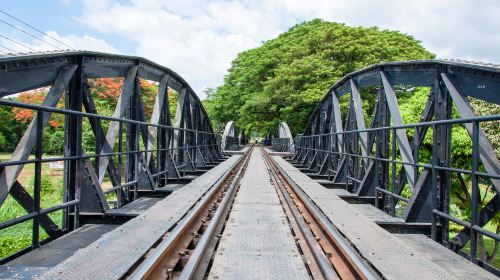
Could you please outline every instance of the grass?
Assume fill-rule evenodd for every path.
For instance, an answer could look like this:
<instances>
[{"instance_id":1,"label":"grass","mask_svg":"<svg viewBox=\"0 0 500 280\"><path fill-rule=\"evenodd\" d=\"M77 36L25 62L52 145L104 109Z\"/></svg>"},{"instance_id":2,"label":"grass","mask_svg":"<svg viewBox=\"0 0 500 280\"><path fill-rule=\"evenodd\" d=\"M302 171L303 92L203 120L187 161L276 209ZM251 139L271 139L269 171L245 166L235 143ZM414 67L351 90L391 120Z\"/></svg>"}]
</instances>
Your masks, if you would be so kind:
<instances>
[{"instance_id":1,"label":"grass","mask_svg":"<svg viewBox=\"0 0 500 280\"><path fill-rule=\"evenodd\" d=\"M33 222L30 220L2 230L0 230L0 258L6 257L20 250L30 246L32 241L32 234ZM63 183L63 170L54 169L50 169L48 163L42 163L42 169L41 208L45 208L62 203ZM0 222L7 221L27 214L23 207L11 196L8 196L4 203L0 208ZM18 180L33 197L34 169L34 164L26 164L18 178ZM62 210L48 214L52 219L60 228L62 225ZM48 237L47 233L40 227L39 239L42 240ZM10 160L10 154L0 154L0 161L5 161ZM31 160L34 157L30 156Z\"/></svg>"},{"instance_id":2,"label":"grass","mask_svg":"<svg viewBox=\"0 0 500 280\"><path fill-rule=\"evenodd\" d=\"M485 192L489 189L486 184L479 184L479 195L481 199L485 198L484 201L488 202L493 198L495 194L490 187L489 192ZM487 252L490 253L494 250L495 240L485 236L483 236L484 244ZM496 233L496 226L492 222L488 222L483 228L491 232ZM495 256L496 257L492 260L491 265L498 269L500 266L500 253ZM461 202L458 197L452 194L450 199L452 203L457 204ZM462 250L470 254L470 242L468 242L463 248ZM450 226L452 225L457 228L461 230L463 227L450 222ZM450 239L454 237L458 233L450 232Z\"/></svg>"},{"instance_id":3,"label":"grass","mask_svg":"<svg viewBox=\"0 0 500 280\"><path fill-rule=\"evenodd\" d=\"M490 255L493 250L496 241L488 237L484 236L483 239L486 250ZM500 268L500 254L497 254L493 259L491 263L492 266L498 269ZM464 251L469 254L470 254L470 242L466 242L468 243L461 249ZM491 222L484 227L490 231L496 232L495 231L495 226L491 225ZM450 233L450 239L451 239L458 233Z\"/></svg>"},{"instance_id":4,"label":"grass","mask_svg":"<svg viewBox=\"0 0 500 280\"><path fill-rule=\"evenodd\" d=\"M33 224L32 220L30 220L2 230L0 230L0 259L4 258L24 248L31 246ZM42 163L42 170L41 205L42 209L62 203L63 185L63 179L64 171L61 169L51 169L48 163ZM27 214L23 207L12 198L12 196L8 196L4 203L0 208L0 222L7 221ZM33 195L33 189L35 169L35 164L26 164L19 175L18 180L32 197ZM59 227L62 227L62 210L48 214ZM0 153L0 161L6 161L10 160L12 154L4 153ZM102 183L104 189L112 186L107 175ZM48 237L47 233L41 227L39 238L42 240ZM116 200L116 195L113 193L106 195L107 200ZM30 156L29 159L34 159L34 156ZM44 154L44 158L49 157Z\"/></svg>"}]
</instances>

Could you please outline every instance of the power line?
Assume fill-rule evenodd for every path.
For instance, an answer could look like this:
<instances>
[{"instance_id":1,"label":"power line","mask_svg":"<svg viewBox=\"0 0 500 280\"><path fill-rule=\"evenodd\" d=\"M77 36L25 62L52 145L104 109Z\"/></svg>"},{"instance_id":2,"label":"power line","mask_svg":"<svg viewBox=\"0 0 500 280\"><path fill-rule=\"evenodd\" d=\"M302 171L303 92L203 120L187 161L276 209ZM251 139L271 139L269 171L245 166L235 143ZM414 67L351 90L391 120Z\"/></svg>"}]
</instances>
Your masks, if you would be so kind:
<instances>
[{"instance_id":1,"label":"power line","mask_svg":"<svg viewBox=\"0 0 500 280\"><path fill-rule=\"evenodd\" d=\"M59 50L63 50L61 48L45 41L42 39L24 30L9 23L1 19L0 18L0 22L1 22L24 33L42 42L55 48Z\"/></svg>"},{"instance_id":2,"label":"power line","mask_svg":"<svg viewBox=\"0 0 500 280\"><path fill-rule=\"evenodd\" d=\"M2 45L0 45L0 47L6 49L15 53L17 52L17 51Z\"/></svg>"},{"instance_id":3,"label":"power line","mask_svg":"<svg viewBox=\"0 0 500 280\"><path fill-rule=\"evenodd\" d=\"M59 42L61 44L74 50L75 50L74 48L67 44L49 35L35 27L15 17L0 9L0 12L17 21L23 24L40 33L50 38L55 41Z\"/></svg>"},{"instance_id":4,"label":"power line","mask_svg":"<svg viewBox=\"0 0 500 280\"><path fill-rule=\"evenodd\" d=\"M26 46L26 45L16 41L5 36L0 34L0 38L1 37L12 42L22 46L35 52L37 52L36 50L28 46Z\"/></svg>"}]
</instances>

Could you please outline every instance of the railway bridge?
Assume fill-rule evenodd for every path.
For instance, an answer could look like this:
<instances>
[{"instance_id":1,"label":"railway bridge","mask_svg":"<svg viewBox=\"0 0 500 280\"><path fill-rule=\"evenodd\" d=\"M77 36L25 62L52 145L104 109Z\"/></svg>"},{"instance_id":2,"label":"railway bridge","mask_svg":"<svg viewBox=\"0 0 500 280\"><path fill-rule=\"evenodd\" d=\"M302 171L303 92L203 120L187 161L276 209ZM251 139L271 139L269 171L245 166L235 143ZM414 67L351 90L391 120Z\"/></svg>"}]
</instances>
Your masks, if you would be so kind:
<instances>
[{"instance_id":1,"label":"railway bridge","mask_svg":"<svg viewBox=\"0 0 500 280\"><path fill-rule=\"evenodd\" d=\"M500 68L494 65L463 61L431 60L382 63L348 74L330 88L315 109L303 133L293 137L287 123L280 123L264 144L249 144L244 132L230 121L221 136L214 130L201 102L187 82L172 70L142 58L83 51L9 55L0 58L0 107L9 110L28 110L33 116L14 152L0 164L0 213L7 213L14 204L23 209L24 214L0 220L0 234L28 228L30 239L15 239L1 246L26 245L1 259L0 279L498 279L498 267L481 258L481 249L486 241L496 244L500 237L493 227L498 219L500 178L499 150L500 116L478 112L472 103L500 106ZM101 112L92 87L109 78L120 81L119 97L111 113ZM62 155L49 157L43 152L44 136L56 116L63 120ZM50 163L59 163L61 180L60 202L48 202L43 178ZM414 121L403 120L400 100L418 93L423 96L422 112L414 112ZM452 193L464 188L471 217L465 218L452 209ZM46 90L43 102L36 104L18 101L20 92ZM155 85L154 104L148 107L141 86L145 81ZM466 146L468 163L458 163L453 156L454 145ZM34 181L29 186L23 176L29 169ZM468 138L454 141L454 132L459 130Z\"/></svg>"}]
</instances>

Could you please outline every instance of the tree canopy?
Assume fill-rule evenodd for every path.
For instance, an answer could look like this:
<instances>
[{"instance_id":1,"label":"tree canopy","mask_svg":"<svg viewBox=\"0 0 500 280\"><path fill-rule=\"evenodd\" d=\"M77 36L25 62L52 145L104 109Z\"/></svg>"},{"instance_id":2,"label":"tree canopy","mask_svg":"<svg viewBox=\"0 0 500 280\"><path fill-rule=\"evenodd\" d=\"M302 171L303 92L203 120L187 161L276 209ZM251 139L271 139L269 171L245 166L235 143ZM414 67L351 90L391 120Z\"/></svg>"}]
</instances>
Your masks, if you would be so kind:
<instances>
[{"instance_id":1,"label":"tree canopy","mask_svg":"<svg viewBox=\"0 0 500 280\"><path fill-rule=\"evenodd\" d=\"M274 132L279 122L284 121L288 123L294 135L302 132L312 111L321 98L334 83L343 76L353 71L375 63L391 61L434 58L433 54L425 50L417 40L410 36L397 31L383 30L376 28L350 27L340 23L333 23L316 19L292 27L286 32L271 40L265 42L259 47L242 52L233 60L222 85L214 90L210 90L204 105L215 127L222 127L228 120L234 120L238 126L261 133Z\"/></svg>"}]
</instances>

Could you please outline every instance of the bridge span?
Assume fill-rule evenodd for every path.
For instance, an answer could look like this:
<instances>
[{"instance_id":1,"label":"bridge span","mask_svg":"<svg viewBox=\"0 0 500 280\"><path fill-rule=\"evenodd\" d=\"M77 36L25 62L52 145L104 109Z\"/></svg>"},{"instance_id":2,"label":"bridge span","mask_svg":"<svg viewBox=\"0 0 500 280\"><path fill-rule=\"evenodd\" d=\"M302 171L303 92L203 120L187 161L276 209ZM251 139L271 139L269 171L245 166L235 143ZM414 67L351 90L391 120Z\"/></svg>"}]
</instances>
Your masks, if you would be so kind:
<instances>
[{"instance_id":1,"label":"bridge span","mask_svg":"<svg viewBox=\"0 0 500 280\"><path fill-rule=\"evenodd\" d=\"M0 263L0 279L498 279L499 269L478 258L479 237L499 241L500 235L488 229L499 210L500 165L494 148L499 145L488 135L499 129L500 115L476 116L470 102L473 98L498 106L500 102L500 68L492 65L435 60L382 63L347 75L331 88L315 109L304 132L293 138L287 123L279 122L274 138L270 133L265 142L273 145L247 144L246 133L230 121L221 136L214 130L201 102L184 79L172 70L141 58L90 52L61 52L0 57L0 107L32 110L33 118L9 159L0 163L0 212L14 203L25 210L24 214L0 221L0 232L27 224L31 233L28 246L3 258ZM90 84L109 77L122 82L116 106L110 115L100 111ZM62 196L57 204L44 205L43 170L49 162L62 162ZM398 101L399 96L413 94L416 88L425 88L426 102L418 122L404 123ZM44 134L54 115L64 120L63 155L48 157L43 150ZM450 209L452 186L457 175L470 196L471 219L456 216ZM452 156L452 131L460 127L469 137L471 167L456 165ZM41 104L22 103L15 98L17 94L41 88L47 91ZM145 79L155 85L154 104L146 106L144 100L146 93L140 88ZM23 182L21 174L31 164L34 175L32 188ZM177 105L169 104L171 92L177 95ZM84 146L85 137L92 139L93 147ZM457 233L449 230L452 223L459 226ZM431 154L419 154L430 147Z\"/></svg>"},{"instance_id":2,"label":"bridge span","mask_svg":"<svg viewBox=\"0 0 500 280\"><path fill-rule=\"evenodd\" d=\"M493 279L493 275L421 234L393 234L376 224L380 221L400 222L372 206L361 204L350 204L340 197L338 192L327 189L300 171L280 156L273 156L269 149L256 146L244 148L239 155L235 155L144 211L139 216L121 225L86 225L75 231L11 261L3 266L3 276L16 278L67 279L325 279Z\"/></svg>"}]
</instances>

